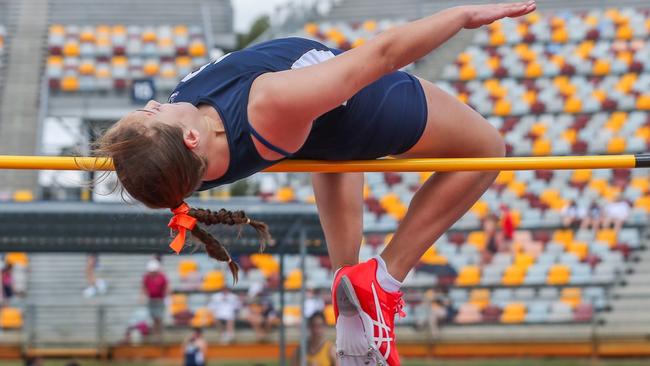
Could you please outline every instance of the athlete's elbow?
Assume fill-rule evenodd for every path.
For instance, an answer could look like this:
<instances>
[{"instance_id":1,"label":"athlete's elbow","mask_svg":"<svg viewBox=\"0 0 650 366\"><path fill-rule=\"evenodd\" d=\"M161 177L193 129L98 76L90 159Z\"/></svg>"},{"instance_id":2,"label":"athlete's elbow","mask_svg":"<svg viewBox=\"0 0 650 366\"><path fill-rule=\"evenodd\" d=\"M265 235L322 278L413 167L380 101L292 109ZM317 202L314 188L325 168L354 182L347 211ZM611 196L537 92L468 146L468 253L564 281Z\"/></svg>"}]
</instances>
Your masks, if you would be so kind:
<instances>
[{"instance_id":1,"label":"athlete's elbow","mask_svg":"<svg viewBox=\"0 0 650 366\"><path fill-rule=\"evenodd\" d=\"M399 67L400 52L397 46L398 39L397 38L392 30L388 30L377 37L376 57L375 58L381 68L382 74L388 74L399 70L400 66Z\"/></svg>"}]
</instances>

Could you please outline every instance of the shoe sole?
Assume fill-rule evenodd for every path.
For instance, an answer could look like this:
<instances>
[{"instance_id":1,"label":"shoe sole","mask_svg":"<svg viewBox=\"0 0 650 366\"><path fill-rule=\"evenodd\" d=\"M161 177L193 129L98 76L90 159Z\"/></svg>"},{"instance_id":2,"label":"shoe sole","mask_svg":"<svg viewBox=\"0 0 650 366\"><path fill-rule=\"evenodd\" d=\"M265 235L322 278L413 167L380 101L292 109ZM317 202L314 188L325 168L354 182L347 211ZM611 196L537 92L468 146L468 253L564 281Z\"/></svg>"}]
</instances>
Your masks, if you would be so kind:
<instances>
[{"instance_id":1,"label":"shoe sole","mask_svg":"<svg viewBox=\"0 0 650 366\"><path fill-rule=\"evenodd\" d=\"M337 356L342 362L342 366L363 365L368 365L373 361L379 366L388 366L387 362L376 347L373 340L374 334L371 317L363 310L357 297L352 284L348 277L344 275L337 286L336 291L336 298L339 314L343 314L347 316L359 316L362 322L367 345L367 354L359 355L346 354L345 350L341 349L337 349Z\"/></svg>"}]
</instances>

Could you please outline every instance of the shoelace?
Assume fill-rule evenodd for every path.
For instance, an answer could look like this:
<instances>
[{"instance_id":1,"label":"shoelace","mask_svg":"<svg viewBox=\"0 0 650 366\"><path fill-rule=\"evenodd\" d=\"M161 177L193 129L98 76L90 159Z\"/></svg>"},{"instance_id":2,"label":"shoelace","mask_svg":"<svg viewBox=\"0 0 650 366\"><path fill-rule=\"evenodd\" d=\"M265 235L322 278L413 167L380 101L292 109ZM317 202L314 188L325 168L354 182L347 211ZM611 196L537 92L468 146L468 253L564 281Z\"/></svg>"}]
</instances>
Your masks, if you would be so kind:
<instances>
[{"instance_id":1,"label":"shoelace","mask_svg":"<svg viewBox=\"0 0 650 366\"><path fill-rule=\"evenodd\" d=\"M405 312L403 309L405 305L405 302L402 296L404 295L401 292L398 294L399 298L395 306L395 313L399 315L401 319L402 318L405 318L407 314Z\"/></svg>"}]
</instances>

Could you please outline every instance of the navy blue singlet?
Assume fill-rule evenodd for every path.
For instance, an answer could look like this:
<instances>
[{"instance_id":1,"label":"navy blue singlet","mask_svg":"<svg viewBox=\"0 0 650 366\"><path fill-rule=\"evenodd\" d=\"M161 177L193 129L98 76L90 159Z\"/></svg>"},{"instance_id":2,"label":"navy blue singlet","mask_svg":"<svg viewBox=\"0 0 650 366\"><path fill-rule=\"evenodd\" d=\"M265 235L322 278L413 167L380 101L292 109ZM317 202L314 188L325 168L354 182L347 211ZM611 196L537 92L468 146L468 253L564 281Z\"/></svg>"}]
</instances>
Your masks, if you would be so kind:
<instances>
[{"instance_id":1,"label":"navy blue singlet","mask_svg":"<svg viewBox=\"0 0 650 366\"><path fill-rule=\"evenodd\" d=\"M253 144L252 134L267 147L290 159L345 160L374 159L405 152L419 140L425 128L427 116L427 104L421 84L414 76L400 71L389 74L364 88L343 104L317 118L304 145L296 152L291 154L269 143L252 128L248 120L247 111L249 93L253 80L261 74L305 67L327 60L341 53L318 42L300 38L284 38L261 43L237 52L230 53L186 76L173 91L168 102L188 102L195 105L208 104L216 109L222 119L229 145L230 157L229 167L223 177L203 183L199 190L204 190L245 178L282 160L268 161L261 157Z\"/></svg>"}]
</instances>

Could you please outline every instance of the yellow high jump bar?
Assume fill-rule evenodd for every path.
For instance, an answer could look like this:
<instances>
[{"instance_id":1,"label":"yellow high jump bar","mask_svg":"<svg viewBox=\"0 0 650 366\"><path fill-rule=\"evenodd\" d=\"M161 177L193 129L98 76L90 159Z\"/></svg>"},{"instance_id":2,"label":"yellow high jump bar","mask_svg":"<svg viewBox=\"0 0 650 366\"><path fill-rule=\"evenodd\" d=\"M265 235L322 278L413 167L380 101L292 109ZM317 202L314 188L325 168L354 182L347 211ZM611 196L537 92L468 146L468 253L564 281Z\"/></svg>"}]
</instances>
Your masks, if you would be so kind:
<instances>
[{"instance_id":1,"label":"yellow high jump bar","mask_svg":"<svg viewBox=\"0 0 650 366\"><path fill-rule=\"evenodd\" d=\"M265 170L265 172L414 172L441 171L475 171L498 170L528 170L589 169L640 168L650 168L650 154L624 155L559 156L537 157L472 158L429 158L407 159L387 159L343 161L297 160L285 160ZM0 169L105 171L114 169L111 159L90 157L27 156L0 156Z\"/></svg>"}]
</instances>

